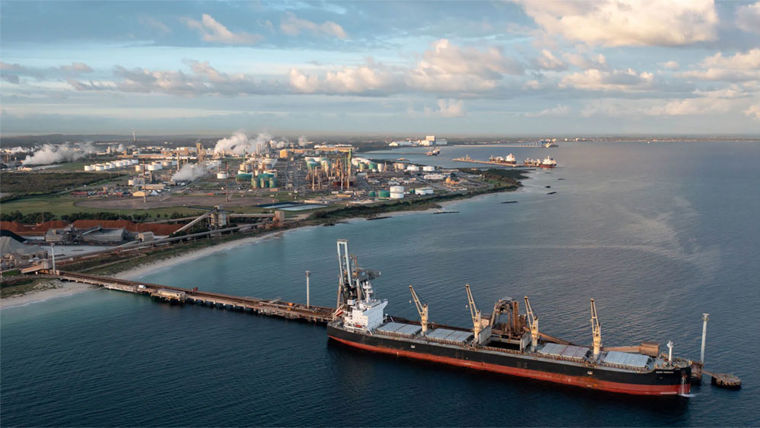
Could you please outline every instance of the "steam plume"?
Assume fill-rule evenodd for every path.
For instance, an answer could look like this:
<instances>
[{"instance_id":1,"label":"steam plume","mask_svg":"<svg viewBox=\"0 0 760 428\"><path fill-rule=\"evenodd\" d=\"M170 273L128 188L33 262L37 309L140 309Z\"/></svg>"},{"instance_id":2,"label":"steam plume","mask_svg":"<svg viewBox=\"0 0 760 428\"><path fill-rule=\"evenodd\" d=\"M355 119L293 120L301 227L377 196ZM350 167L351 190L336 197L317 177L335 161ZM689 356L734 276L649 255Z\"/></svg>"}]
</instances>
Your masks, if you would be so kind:
<instances>
[{"instance_id":1,"label":"steam plume","mask_svg":"<svg viewBox=\"0 0 760 428\"><path fill-rule=\"evenodd\" d=\"M242 155L246 153L260 152L271 138L271 135L264 133L260 133L254 138L249 138L243 131L238 131L229 137L218 140L214 148L214 153L221 153L238 155Z\"/></svg>"},{"instance_id":2,"label":"steam plume","mask_svg":"<svg viewBox=\"0 0 760 428\"><path fill-rule=\"evenodd\" d=\"M312 144L312 142L308 140L309 139L305 136L300 136L298 139L298 145L302 147L304 147L310 144Z\"/></svg>"},{"instance_id":3,"label":"steam plume","mask_svg":"<svg viewBox=\"0 0 760 428\"><path fill-rule=\"evenodd\" d=\"M69 162L74 161L96 152L96 148L89 142L87 143L66 143L58 145L49 144L45 144L31 155L27 156L23 162L24 165L44 165L63 162Z\"/></svg>"},{"instance_id":4,"label":"steam plume","mask_svg":"<svg viewBox=\"0 0 760 428\"><path fill-rule=\"evenodd\" d=\"M186 164L181 167L179 171L172 175L171 180L175 181L192 181L197 179L208 173L210 171L206 165L198 164Z\"/></svg>"}]
</instances>

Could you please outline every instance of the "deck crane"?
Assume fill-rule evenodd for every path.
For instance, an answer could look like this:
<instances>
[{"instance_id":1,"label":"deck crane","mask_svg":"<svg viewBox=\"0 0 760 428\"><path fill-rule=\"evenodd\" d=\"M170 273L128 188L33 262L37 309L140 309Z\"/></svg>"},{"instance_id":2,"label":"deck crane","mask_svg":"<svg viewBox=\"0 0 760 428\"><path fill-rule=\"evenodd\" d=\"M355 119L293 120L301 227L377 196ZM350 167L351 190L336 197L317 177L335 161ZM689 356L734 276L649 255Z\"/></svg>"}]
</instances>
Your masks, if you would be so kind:
<instances>
[{"instance_id":1,"label":"deck crane","mask_svg":"<svg viewBox=\"0 0 760 428\"><path fill-rule=\"evenodd\" d=\"M524 297L528 325L530 329L531 339L531 351L535 352L539 339L539 319L534 313L532 309L531 305L527 296Z\"/></svg>"},{"instance_id":2,"label":"deck crane","mask_svg":"<svg viewBox=\"0 0 760 428\"><path fill-rule=\"evenodd\" d=\"M428 304L422 304L415 291L412 285L408 285L417 310L420 316L421 324L421 328L422 336L426 334L428 327Z\"/></svg>"},{"instance_id":3,"label":"deck crane","mask_svg":"<svg viewBox=\"0 0 760 428\"><path fill-rule=\"evenodd\" d=\"M595 358L599 356L602 345L601 330L601 326L598 318L595 304L595 300L592 298L590 299L591 317L591 321L593 341L593 355Z\"/></svg>"},{"instance_id":4,"label":"deck crane","mask_svg":"<svg viewBox=\"0 0 760 428\"><path fill-rule=\"evenodd\" d=\"M490 335L489 320L487 319L483 319L481 313L477 308L473 298L469 284L465 284L468 298L468 306L470 310L473 326L474 341L479 344L483 343Z\"/></svg>"}]
</instances>

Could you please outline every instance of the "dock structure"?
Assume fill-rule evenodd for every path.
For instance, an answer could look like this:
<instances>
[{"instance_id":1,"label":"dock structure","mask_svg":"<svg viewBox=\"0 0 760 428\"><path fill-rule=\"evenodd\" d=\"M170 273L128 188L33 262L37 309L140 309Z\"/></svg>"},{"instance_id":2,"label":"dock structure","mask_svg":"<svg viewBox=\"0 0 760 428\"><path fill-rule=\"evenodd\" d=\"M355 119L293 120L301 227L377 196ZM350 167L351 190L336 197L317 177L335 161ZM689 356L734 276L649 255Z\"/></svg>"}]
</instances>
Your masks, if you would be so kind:
<instances>
[{"instance_id":1,"label":"dock structure","mask_svg":"<svg viewBox=\"0 0 760 428\"><path fill-rule=\"evenodd\" d=\"M720 373L714 373L703 369L703 372L711 377L711 384L722 388L731 389L741 389L741 380L736 376L732 374Z\"/></svg>"},{"instance_id":2,"label":"dock structure","mask_svg":"<svg viewBox=\"0 0 760 428\"><path fill-rule=\"evenodd\" d=\"M278 299L269 300L251 297L242 297L213 292L201 291L196 288L190 289L150 283L132 281L123 279L62 271L44 272L49 276L62 280L98 286L107 289L149 296L160 301L171 303L203 305L218 308L252 313L267 316L322 324L326 324L333 319L334 308L311 305L307 306L299 303L285 302Z\"/></svg>"}]
</instances>

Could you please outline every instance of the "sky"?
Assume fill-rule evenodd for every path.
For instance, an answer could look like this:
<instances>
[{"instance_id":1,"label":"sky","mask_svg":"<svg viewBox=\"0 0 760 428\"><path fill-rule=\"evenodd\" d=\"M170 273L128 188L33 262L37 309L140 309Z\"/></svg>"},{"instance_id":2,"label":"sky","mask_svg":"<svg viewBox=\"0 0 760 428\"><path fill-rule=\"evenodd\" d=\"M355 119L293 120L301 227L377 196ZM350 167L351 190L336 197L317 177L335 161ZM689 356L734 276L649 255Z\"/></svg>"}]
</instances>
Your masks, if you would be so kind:
<instances>
[{"instance_id":1,"label":"sky","mask_svg":"<svg viewBox=\"0 0 760 428\"><path fill-rule=\"evenodd\" d=\"M64 133L217 134L239 130L285 134L457 135L702 134L760 134L760 1L662 0L340 1L14 1L0 0L0 132L4 135Z\"/></svg>"}]
</instances>

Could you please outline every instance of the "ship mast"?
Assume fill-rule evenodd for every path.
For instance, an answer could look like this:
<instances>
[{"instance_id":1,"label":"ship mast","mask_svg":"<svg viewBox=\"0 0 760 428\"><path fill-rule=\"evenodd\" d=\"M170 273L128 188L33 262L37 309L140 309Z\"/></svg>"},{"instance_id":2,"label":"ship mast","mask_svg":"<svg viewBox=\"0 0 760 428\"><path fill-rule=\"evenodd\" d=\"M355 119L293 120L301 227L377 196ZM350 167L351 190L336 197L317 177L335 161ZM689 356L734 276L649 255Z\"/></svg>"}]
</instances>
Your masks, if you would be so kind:
<instances>
[{"instance_id":1,"label":"ship mast","mask_svg":"<svg viewBox=\"0 0 760 428\"><path fill-rule=\"evenodd\" d=\"M528 323L530 329L531 337L531 349L534 353L538 344L539 336L539 319L534 313L532 309L531 305L527 296L524 297L526 310L526 314Z\"/></svg>"},{"instance_id":2,"label":"ship mast","mask_svg":"<svg viewBox=\"0 0 760 428\"><path fill-rule=\"evenodd\" d=\"M600 323L598 319L597 312L594 299L592 298L590 299L591 315L591 321L593 341L593 355L595 358L599 355L602 345L601 331L601 327Z\"/></svg>"},{"instance_id":3,"label":"ship mast","mask_svg":"<svg viewBox=\"0 0 760 428\"><path fill-rule=\"evenodd\" d=\"M422 304L415 291L412 285L409 285L410 292L414 301L421 320L421 331L422 335L426 334L428 327L428 304Z\"/></svg>"}]
</instances>

